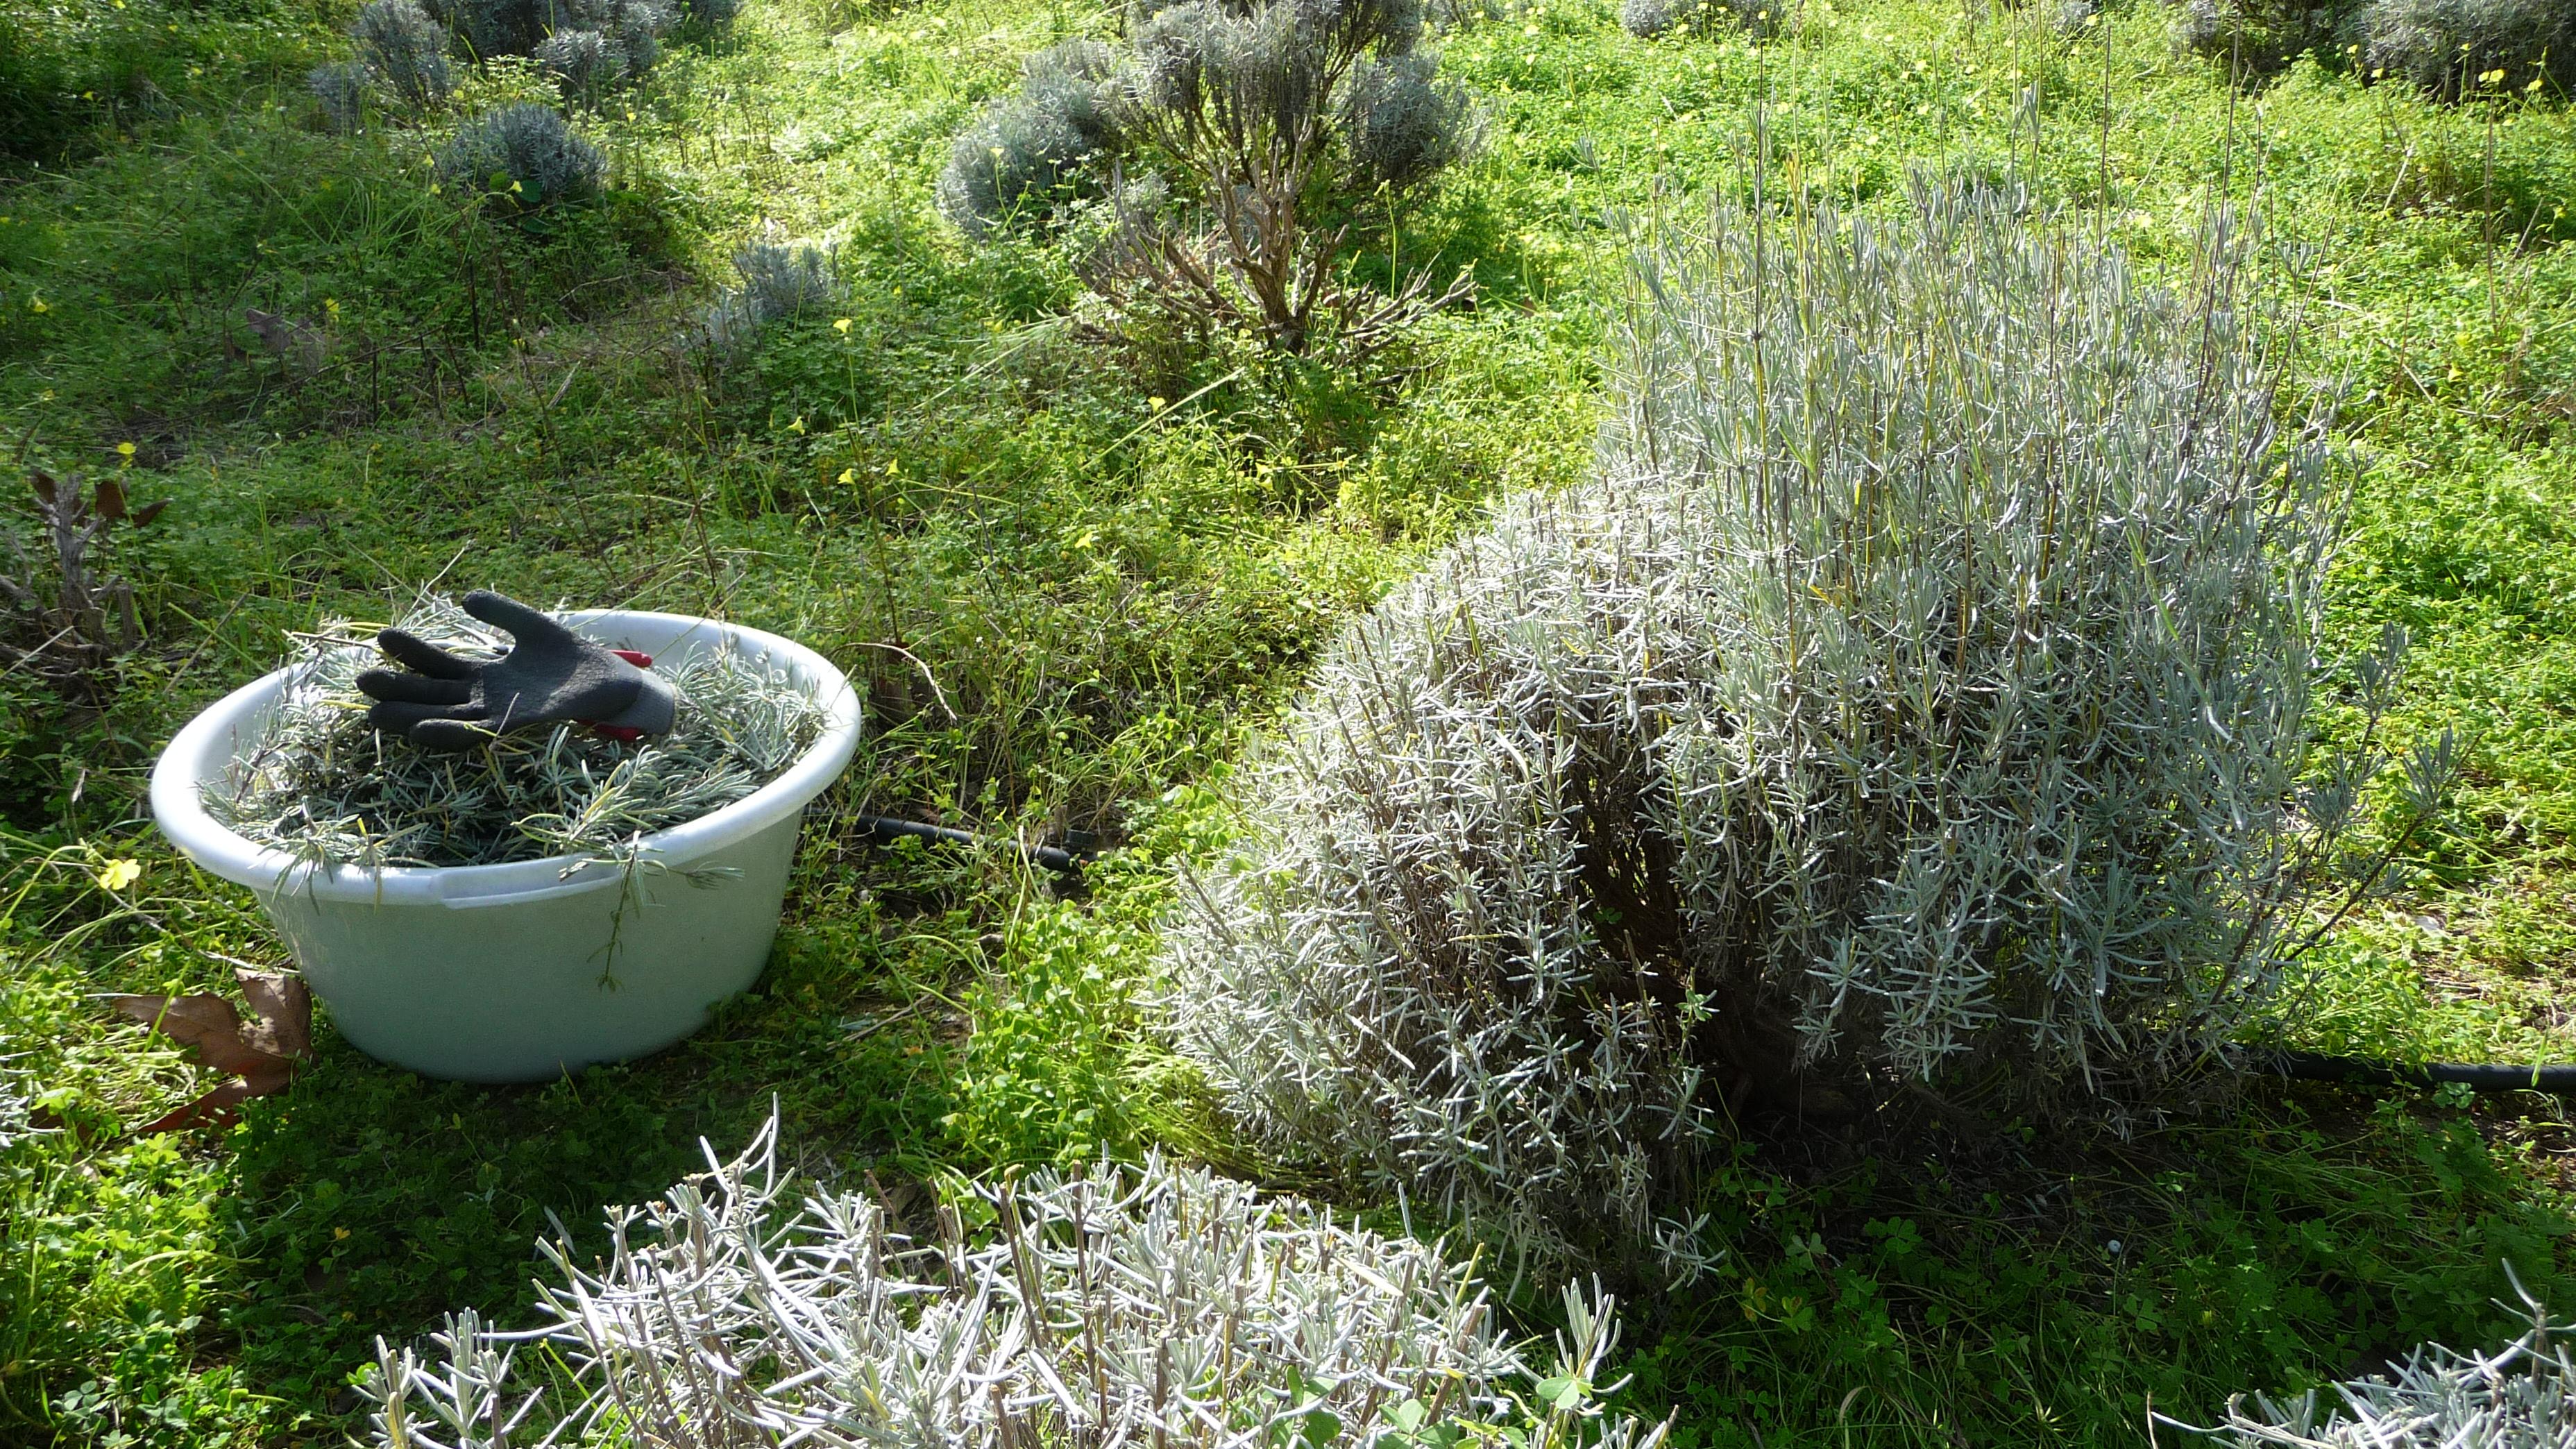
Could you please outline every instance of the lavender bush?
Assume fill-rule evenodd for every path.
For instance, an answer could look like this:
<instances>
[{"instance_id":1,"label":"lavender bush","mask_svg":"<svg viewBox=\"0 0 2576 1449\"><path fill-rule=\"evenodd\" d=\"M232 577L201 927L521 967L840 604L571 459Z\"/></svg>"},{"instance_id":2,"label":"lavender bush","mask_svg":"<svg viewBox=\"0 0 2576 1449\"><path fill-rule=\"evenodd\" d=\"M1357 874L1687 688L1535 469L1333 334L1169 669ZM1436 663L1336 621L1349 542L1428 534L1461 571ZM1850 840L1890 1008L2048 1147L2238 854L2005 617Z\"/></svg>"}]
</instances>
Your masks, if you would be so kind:
<instances>
[{"instance_id":1,"label":"lavender bush","mask_svg":"<svg viewBox=\"0 0 2576 1449\"><path fill-rule=\"evenodd\" d=\"M2311 1391L2287 1402L2259 1395L2231 1402L2226 1425L2214 1433L2245 1449L2261 1446L2307 1449L2576 1449L2576 1365L2561 1338L2568 1326L2551 1323L2543 1306L2514 1280L2530 1318L2530 1327L2490 1356L2460 1354L2436 1344L2419 1348L2391 1374L2338 1384L2329 1399Z\"/></svg>"},{"instance_id":2,"label":"lavender bush","mask_svg":"<svg viewBox=\"0 0 2576 1449\"><path fill-rule=\"evenodd\" d=\"M1707 236L1641 258L1599 481L1563 494L1521 498L1359 623L1319 667L1311 697L1239 777L1244 830L1230 857L1190 879L1167 933L1169 1025L1253 1133L1279 1153L1470 1216L1541 1260L1661 1246L1670 1269L1693 1271L1679 1217L1694 1160L1738 1110L1831 1111L1871 1084L1918 1078L2005 1084L2026 1108L2063 1111L2201 1064L2271 999L2347 880L2345 836L2374 761L2320 756L2310 744L2319 583L2338 515L2323 414L2275 422L2282 351L2244 294L2247 247L2220 215L2183 292L2145 285L2118 255L2027 215L2022 197L1919 182L1903 221L1723 210ZM2408 808L2428 809L2449 771L2446 746L2412 761ZM2354 681L2365 713L2385 707L2396 639Z\"/></svg>"},{"instance_id":3,"label":"lavender bush","mask_svg":"<svg viewBox=\"0 0 2576 1449\"><path fill-rule=\"evenodd\" d=\"M999 228L1034 225L1049 218L1066 202L1096 193L1100 181L1091 164L1120 145L1115 54L1099 42L1072 40L1027 58L1020 91L996 103L956 138L936 189L941 212L970 237L981 238Z\"/></svg>"},{"instance_id":4,"label":"lavender bush","mask_svg":"<svg viewBox=\"0 0 2576 1449\"><path fill-rule=\"evenodd\" d=\"M1516 1390L1534 1377L1470 1276L1430 1245L1366 1233L1295 1201L1264 1201L1243 1185L1159 1162L973 1191L993 1231L971 1237L955 1204L940 1207L935 1238L908 1239L872 1199L815 1191L790 1215L771 1122L743 1155L676 1186L660 1204L610 1211L611 1250L600 1262L558 1238L541 1246L553 1276L540 1287L538 1328L501 1334L470 1310L451 1317L428 1357L380 1346L368 1391L379 1446L609 1441L687 1449L747 1446L1031 1446L1056 1443L1205 1444L1242 1449L1495 1445L1509 1428L1514 1449L1657 1449L1665 1429L1605 1416L1595 1398L1616 1334L1609 1301L1568 1293L1569 1322L1541 1403Z\"/></svg>"},{"instance_id":5,"label":"lavender bush","mask_svg":"<svg viewBox=\"0 0 2576 1449\"><path fill-rule=\"evenodd\" d=\"M819 314L839 301L841 293L830 250L813 244L754 241L736 252L732 260L740 283L721 292L701 321L703 343L717 357L733 357L748 348L765 329L778 322Z\"/></svg>"},{"instance_id":6,"label":"lavender bush","mask_svg":"<svg viewBox=\"0 0 2576 1449\"><path fill-rule=\"evenodd\" d=\"M2455 99L2472 90L2517 91L2532 81L2543 80L2562 97L2576 86L2576 6L2561 0L2371 0L2360 19L2367 36L2364 59L2375 70L2403 77L2439 96Z\"/></svg>"},{"instance_id":7,"label":"lavender bush","mask_svg":"<svg viewBox=\"0 0 2576 1449\"><path fill-rule=\"evenodd\" d=\"M548 204L582 202L596 195L605 175L605 158L598 148L575 132L560 113L535 103L515 103L466 121L438 154L438 174L444 184L486 193L495 203L513 211L528 211Z\"/></svg>"},{"instance_id":8,"label":"lavender bush","mask_svg":"<svg viewBox=\"0 0 2576 1449\"><path fill-rule=\"evenodd\" d=\"M407 101L416 104L434 104L445 99L455 85L448 55L448 31L411 0L373 0L359 11L353 30L361 60L371 74Z\"/></svg>"},{"instance_id":9,"label":"lavender bush","mask_svg":"<svg viewBox=\"0 0 2576 1449\"><path fill-rule=\"evenodd\" d=\"M1112 329L1132 336L1205 338L1215 330L1249 334L1273 351L1302 355L1321 341L1355 359L1387 346L1411 321L1472 294L1464 275L1441 291L1425 273L1399 279L1388 293L1348 283L1339 265L1351 226L1337 217L1377 190L1412 188L1456 161L1475 139L1473 111L1463 91L1438 79L1435 59L1417 48L1424 28L1418 0L1191 0L1136 7L1125 53L1081 41L1034 57L1020 91L999 101L957 138L938 189L942 210L972 238L1069 214L1068 202L1106 196L1106 215L1081 269Z\"/></svg>"}]
</instances>

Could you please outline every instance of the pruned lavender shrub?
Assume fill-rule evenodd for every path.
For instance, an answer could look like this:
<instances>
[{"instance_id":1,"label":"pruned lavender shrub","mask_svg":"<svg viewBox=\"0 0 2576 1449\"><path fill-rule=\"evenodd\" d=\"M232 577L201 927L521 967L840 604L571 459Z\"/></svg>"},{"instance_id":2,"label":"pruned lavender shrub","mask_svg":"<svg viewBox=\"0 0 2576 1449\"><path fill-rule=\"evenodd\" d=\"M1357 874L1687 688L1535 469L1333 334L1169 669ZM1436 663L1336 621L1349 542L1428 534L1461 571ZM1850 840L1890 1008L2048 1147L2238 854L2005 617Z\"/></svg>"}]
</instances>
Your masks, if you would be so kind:
<instances>
[{"instance_id":1,"label":"pruned lavender shrub","mask_svg":"<svg viewBox=\"0 0 2576 1449\"><path fill-rule=\"evenodd\" d=\"M1651 39L1674 29L1681 17L1684 0L1623 0L1619 12L1620 23L1630 34L1642 39Z\"/></svg>"},{"instance_id":2,"label":"pruned lavender shrub","mask_svg":"<svg viewBox=\"0 0 2576 1449\"><path fill-rule=\"evenodd\" d=\"M1354 74L1344 111L1347 145L1355 169L1363 182L1402 189L1424 180L1455 163L1472 146L1476 131L1471 102L1463 88L1439 81L1436 61L1427 55L1412 53L1363 62Z\"/></svg>"},{"instance_id":3,"label":"pruned lavender shrub","mask_svg":"<svg viewBox=\"0 0 2576 1449\"><path fill-rule=\"evenodd\" d=\"M361 60L373 76L410 104L427 105L440 103L453 91L455 80L448 56L449 33L412 0L372 0L359 11L353 30Z\"/></svg>"},{"instance_id":4,"label":"pruned lavender shrub","mask_svg":"<svg viewBox=\"0 0 2576 1449\"><path fill-rule=\"evenodd\" d=\"M1567 493L1521 498L1359 622L1319 666L1311 697L1237 775L1243 830L1225 860L1188 878L1167 935L1167 1024L1256 1140L1287 1158L1471 1218L1540 1261L1675 1252L1693 1164L1738 1110L1825 1111L1893 1080L2002 1080L2021 1109L2067 1113L2198 1063L2277 994L2331 890L2369 763L2311 753L2319 582L2337 516L2322 415L2275 423L2282 353L2243 294L2245 249L2220 219L2184 295L2139 282L2118 253L2023 219L2024 199L1921 182L1903 222L1722 211L1707 239L1641 258L1600 480ZM2448 771L2447 743L2410 767L2412 809L2430 808ZM2361 665L2363 708L2384 708L2393 664Z\"/></svg>"},{"instance_id":5,"label":"pruned lavender shrub","mask_svg":"<svg viewBox=\"0 0 2576 1449\"><path fill-rule=\"evenodd\" d=\"M18 1064L21 1054L7 1051L8 1039L0 1036L0 1153L4 1153L21 1141L38 1134L34 1124L35 1103L28 1089L31 1085Z\"/></svg>"},{"instance_id":6,"label":"pruned lavender shrub","mask_svg":"<svg viewBox=\"0 0 2576 1449\"><path fill-rule=\"evenodd\" d=\"M1464 274L1442 292L1424 274L1403 278L1387 293L1348 282L1339 263L1351 230L1315 214L1348 205L1382 185L1415 186L1462 155L1474 137L1472 108L1461 91L1438 84L1434 60L1415 51L1424 27L1418 0L1141 0L1132 7L1126 53L1086 46L1078 68L1040 58L1020 91L996 104L958 137L938 191L943 211L971 237L988 237L1015 219L1063 216L1066 201L1109 194L1081 268L1111 329L1136 339L1203 338L1216 329L1254 335L1275 352L1306 353L1319 336L1354 358L1384 347L1413 319L1472 294Z\"/></svg>"},{"instance_id":7,"label":"pruned lavender shrub","mask_svg":"<svg viewBox=\"0 0 2576 1449\"><path fill-rule=\"evenodd\" d=\"M461 37L477 59L527 54L551 32L564 27L556 23L563 19L549 0L422 0L434 17L449 25Z\"/></svg>"},{"instance_id":8,"label":"pruned lavender shrub","mask_svg":"<svg viewBox=\"0 0 2576 1449\"><path fill-rule=\"evenodd\" d=\"M1606 1417L1590 1394L1617 1336L1609 1301L1570 1292L1554 1375L1579 1387L1532 1411L1517 1392L1534 1376L1469 1275L1432 1246L1361 1231L1294 1201L1264 1201L1243 1185L1159 1162L1068 1178L1051 1174L977 1193L995 1228L970 1239L953 1204L938 1208L935 1237L911 1239L869 1198L816 1191L793 1213L775 1159L775 1118L747 1152L675 1187L660 1204L611 1210L605 1261L561 1237L539 1245L553 1280L539 1284L537 1331L497 1334L472 1310L451 1316L429 1359L382 1345L366 1386L378 1445L617 1442L694 1449L789 1443L964 1446L985 1449L1064 1443L1205 1444L1227 1449L1362 1449L1387 1443L1502 1445L1507 1426L1517 1449L1657 1449L1666 1428Z\"/></svg>"},{"instance_id":9,"label":"pruned lavender shrub","mask_svg":"<svg viewBox=\"0 0 2576 1449\"><path fill-rule=\"evenodd\" d=\"M449 38L446 28L411 0L373 0L359 11L352 30L358 56L354 61L326 63L309 72L307 83L332 130L350 133L361 128L371 108L386 95L412 106L436 105L452 93L456 81L447 53Z\"/></svg>"},{"instance_id":10,"label":"pruned lavender shrub","mask_svg":"<svg viewBox=\"0 0 2576 1449\"><path fill-rule=\"evenodd\" d=\"M661 54L661 37L676 24L681 13L671 0L617 0L613 3L588 5L586 16L619 52L627 79L641 78L657 65Z\"/></svg>"},{"instance_id":11,"label":"pruned lavender shrub","mask_svg":"<svg viewBox=\"0 0 2576 1449\"><path fill-rule=\"evenodd\" d=\"M535 48L532 56L555 81L567 100L597 106L599 99L627 79L624 52L612 46L607 37L597 30L566 30L549 37Z\"/></svg>"},{"instance_id":12,"label":"pruned lavender shrub","mask_svg":"<svg viewBox=\"0 0 2576 1449\"><path fill-rule=\"evenodd\" d=\"M2301 1449L2479 1449L2576 1449L2576 1363L2561 1338L2571 1326L2552 1323L2542 1305L2522 1291L2531 1326L2492 1355L2461 1354L2435 1344L2418 1348L2391 1374L2337 1384L2328 1398L2313 1391L2283 1402L2259 1394L2230 1402L2226 1425L2210 1433L2245 1449L2267 1446Z\"/></svg>"},{"instance_id":13,"label":"pruned lavender shrub","mask_svg":"<svg viewBox=\"0 0 2576 1449\"><path fill-rule=\"evenodd\" d=\"M1096 193L1100 180L1091 163L1118 148L1116 55L1099 41L1073 40L1027 58L1021 90L999 100L957 137L935 193L941 213L969 237L980 238L997 229L1045 221L1065 202Z\"/></svg>"},{"instance_id":14,"label":"pruned lavender shrub","mask_svg":"<svg viewBox=\"0 0 2576 1449\"><path fill-rule=\"evenodd\" d=\"M1468 108L1433 91L1405 114L1414 134L1369 133L1356 90L1371 69L1415 55L1424 30L1419 0L1192 0L1157 10L1134 26L1129 78L1130 131L1186 207L1160 216L1131 212L1086 267L1086 278L1129 330L1188 333L1219 326L1256 335L1273 351L1301 355L1321 337L1354 358L1384 347L1417 318L1470 294L1465 276L1438 293L1425 273L1401 280L1391 296L1341 283L1335 252L1347 229L1320 225L1317 203L1353 199L1384 180L1353 147L1364 139L1384 147L1376 160L1411 164L1415 183L1462 152L1465 137L1420 129L1443 122L1463 128ZM1381 73L1394 86L1411 77L1429 86L1437 65L1425 54L1417 67Z\"/></svg>"},{"instance_id":15,"label":"pruned lavender shrub","mask_svg":"<svg viewBox=\"0 0 2576 1449\"><path fill-rule=\"evenodd\" d=\"M2185 0L2176 13L2173 35L2176 48L2200 54L2227 68L2235 79L2252 80L2272 76L2309 53L2337 65L2363 33L2361 16L2364 0Z\"/></svg>"},{"instance_id":16,"label":"pruned lavender shrub","mask_svg":"<svg viewBox=\"0 0 2576 1449\"><path fill-rule=\"evenodd\" d=\"M364 65L354 61L325 63L314 68L308 75L307 88L319 103L324 119L331 129L345 134L357 131L363 125L370 103L372 79Z\"/></svg>"},{"instance_id":17,"label":"pruned lavender shrub","mask_svg":"<svg viewBox=\"0 0 2576 1449\"><path fill-rule=\"evenodd\" d=\"M725 289L709 308L702 322L703 341L711 353L728 357L740 354L773 324L822 313L838 302L842 294L830 251L810 243L776 243L759 240L737 251L732 260L740 285Z\"/></svg>"},{"instance_id":18,"label":"pruned lavender shrub","mask_svg":"<svg viewBox=\"0 0 2576 1449\"><path fill-rule=\"evenodd\" d=\"M2543 79L2562 96L2576 87L2576 5L2563 0L2372 0L2361 19L2366 35L2365 60L2370 67L2407 79L2437 96L2452 100L2481 87L2480 77L2503 75L2483 84L2486 90L2520 90L2535 79Z\"/></svg>"},{"instance_id":19,"label":"pruned lavender shrub","mask_svg":"<svg viewBox=\"0 0 2576 1449\"><path fill-rule=\"evenodd\" d=\"M596 194L605 175L605 160L598 148L575 133L561 114L546 106L520 102L476 117L465 123L438 154L438 174L444 184L481 191L509 210L527 211L551 204L583 202Z\"/></svg>"},{"instance_id":20,"label":"pruned lavender shrub","mask_svg":"<svg viewBox=\"0 0 2576 1449\"><path fill-rule=\"evenodd\" d=\"M669 0L431 0L431 13L460 33L477 56L522 55L537 57L562 76L575 61L584 65L583 82L613 86L641 78L659 61L661 37L677 23L681 11ZM599 36L598 56L543 53L552 39L585 33Z\"/></svg>"},{"instance_id":21,"label":"pruned lavender shrub","mask_svg":"<svg viewBox=\"0 0 2576 1449\"><path fill-rule=\"evenodd\" d=\"M1634 36L1649 39L1667 33L1708 30L1720 27L1750 31L1759 36L1768 36L1779 30L1786 0L1623 0L1619 13L1621 24Z\"/></svg>"}]
</instances>

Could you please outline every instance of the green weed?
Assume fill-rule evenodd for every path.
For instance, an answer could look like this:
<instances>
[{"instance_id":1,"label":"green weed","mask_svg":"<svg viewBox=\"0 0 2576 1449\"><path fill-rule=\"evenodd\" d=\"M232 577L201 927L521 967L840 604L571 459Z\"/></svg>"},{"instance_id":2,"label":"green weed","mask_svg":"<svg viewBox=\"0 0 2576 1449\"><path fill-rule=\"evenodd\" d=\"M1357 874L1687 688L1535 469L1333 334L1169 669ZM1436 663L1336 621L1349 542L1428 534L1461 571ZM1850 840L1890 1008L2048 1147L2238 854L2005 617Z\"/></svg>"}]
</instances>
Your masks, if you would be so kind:
<instances>
[{"instance_id":1,"label":"green weed","mask_svg":"<svg viewBox=\"0 0 2576 1449\"><path fill-rule=\"evenodd\" d=\"M63 1129L0 1155L0 1438L40 1445L338 1443L373 1335L404 1343L456 1304L518 1304L547 1211L576 1226L667 1185L701 1135L741 1142L775 1099L810 1171L881 1181L1166 1144L1247 1173L1259 1165L1150 1039L1143 1005L1164 864L1222 836L1198 792L1279 708L1339 625L1507 490L1561 486L1591 466L1601 325L1624 248L1753 175L1759 101L1771 167L1871 210L1923 159L2019 171L2153 269L2177 263L2210 197L2260 198L2276 278L2308 322L2302 388L2336 388L2364 469L2335 583L2338 640L2406 622L2416 641L2399 734L2460 728L2472 770L2403 911L2356 927L2287 1027L2300 1044L2425 1055L2566 1056L2573 675L2563 524L2576 465L2576 253L2555 207L2576 142L2561 102L2454 113L2305 64L2254 96L2168 45L2163 6L2118 4L2062 35L2045 7L1808 0L1777 36L1628 37L1605 2L1536 0L1442 37L1443 65L1492 103L1486 145L1352 263L1368 280L1472 266L1480 301L1417 332L1392 389L1208 362L1125 371L1075 335L1070 260L1040 244L965 250L934 217L931 186L951 138L1034 49L1112 28L1107 13L1015 0L751 5L725 40L687 39L581 123L609 155L606 203L540 239L429 186L436 127L326 136L301 81L346 16L101 2L81 25L182 27L129 90L53 79L30 91L63 120L0 181L0 441L31 463L133 470L139 495L175 501L126 558L148 636L99 705L0 673L0 1030ZM814 643L866 688L870 743L812 820L770 973L702 1035L648 1061L535 1090L438 1086L326 1045L314 1071L228 1133L137 1143L121 1133L198 1090L194 1067L86 1004L95 991L220 989L235 959L281 960L249 898L189 871L142 823L143 773L175 727L326 613L376 614L439 575L540 600L720 613ZM1924 1147L1867 1175L1772 1144L1711 1183L1707 1211L1733 1257L1628 1335L1640 1407L1678 1404L1689 1443L2139 1443L2144 1405L2206 1416L2233 1390L2314 1383L2431 1333L2478 1347L2504 1259L2566 1302L2558 1128L2531 1102L2371 1116L2342 1099L2255 1096L2237 1117L2082 1150ZM735 248L770 227L835 244L849 310L781 325L738 369L709 373L686 340ZM867 846L860 812L1101 841L1088 898L1050 899L1007 855ZM464 109L547 93L533 70L485 68L458 97ZM115 52L64 40L67 74L105 75ZM115 895L95 878L115 858L142 869ZM245 312L289 320L273 351Z\"/></svg>"}]
</instances>

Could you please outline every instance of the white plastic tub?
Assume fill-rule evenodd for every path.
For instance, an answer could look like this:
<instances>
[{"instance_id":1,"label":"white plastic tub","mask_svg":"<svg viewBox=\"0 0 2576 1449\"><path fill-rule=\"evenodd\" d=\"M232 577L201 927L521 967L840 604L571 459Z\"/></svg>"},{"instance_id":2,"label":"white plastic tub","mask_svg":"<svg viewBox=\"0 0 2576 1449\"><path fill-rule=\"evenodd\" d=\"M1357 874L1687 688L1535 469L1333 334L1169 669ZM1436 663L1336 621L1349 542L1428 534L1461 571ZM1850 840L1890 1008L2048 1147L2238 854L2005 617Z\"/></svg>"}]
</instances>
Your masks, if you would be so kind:
<instances>
[{"instance_id":1,"label":"white plastic tub","mask_svg":"<svg viewBox=\"0 0 2576 1449\"><path fill-rule=\"evenodd\" d=\"M784 666L827 712L823 733L799 761L754 794L703 818L644 837L645 865L632 884L620 864L567 857L476 867L318 870L234 834L209 817L200 798L204 782L225 778L293 672L281 669L227 696L184 728L156 762L149 793L158 824L180 849L210 873L253 888L340 1032L367 1055L435 1077L490 1083L550 1079L595 1063L633 1058L675 1042L704 1024L712 1006L748 988L759 976L774 938L804 807L844 770L858 744L859 702L840 671L811 649L763 632L686 616L596 609L564 616L581 634L673 663L728 640L749 657Z\"/></svg>"}]
</instances>

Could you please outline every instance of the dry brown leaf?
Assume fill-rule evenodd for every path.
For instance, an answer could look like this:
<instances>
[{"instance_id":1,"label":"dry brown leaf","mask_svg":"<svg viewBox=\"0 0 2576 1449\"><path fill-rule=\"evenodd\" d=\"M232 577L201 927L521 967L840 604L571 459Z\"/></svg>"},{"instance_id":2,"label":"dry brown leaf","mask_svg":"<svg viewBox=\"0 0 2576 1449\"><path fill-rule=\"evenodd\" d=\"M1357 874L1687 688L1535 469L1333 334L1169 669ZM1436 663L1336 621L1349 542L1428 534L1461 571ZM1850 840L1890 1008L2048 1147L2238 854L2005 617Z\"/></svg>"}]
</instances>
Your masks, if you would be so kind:
<instances>
[{"instance_id":1,"label":"dry brown leaf","mask_svg":"<svg viewBox=\"0 0 2576 1449\"><path fill-rule=\"evenodd\" d=\"M227 1081L137 1130L137 1135L151 1135L164 1132L179 1131L202 1125L228 1127L237 1120L236 1104L253 1096L265 1095L243 1080L236 1079Z\"/></svg>"},{"instance_id":2,"label":"dry brown leaf","mask_svg":"<svg viewBox=\"0 0 2576 1449\"><path fill-rule=\"evenodd\" d=\"M212 994L179 996L124 994L107 997L110 1008L195 1050L205 1067L238 1079L221 1083L189 1103L138 1129L143 1136L205 1124L230 1125L239 1102L285 1089L301 1062L310 1057L311 998L301 977L236 968L236 977L253 1014L247 1023L229 1000Z\"/></svg>"},{"instance_id":3,"label":"dry brown leaf","mask_svg":"<svg viewBox=\"0 0 2576 1449\"><path fill-rule=\"evenodd\" d=\"M311 999L308 987L299 975L259 972L237 969L236 975L247 1002L258 1020L246 1030L244 1041L280 1060L300 1061L311 1056Z\"/></svg>"}]
</instances>

